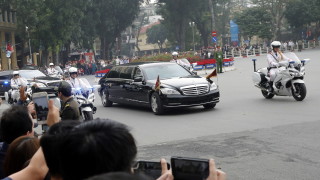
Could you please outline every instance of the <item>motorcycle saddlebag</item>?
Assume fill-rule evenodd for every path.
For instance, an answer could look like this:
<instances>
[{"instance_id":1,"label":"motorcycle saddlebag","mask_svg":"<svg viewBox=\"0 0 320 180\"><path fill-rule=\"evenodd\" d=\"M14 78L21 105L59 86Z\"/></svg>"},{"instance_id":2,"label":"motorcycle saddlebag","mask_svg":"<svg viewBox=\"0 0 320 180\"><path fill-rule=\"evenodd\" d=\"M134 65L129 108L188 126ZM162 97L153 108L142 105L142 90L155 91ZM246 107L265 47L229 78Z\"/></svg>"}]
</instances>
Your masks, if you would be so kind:
<instances>
[{"instance_id":1,"label":"motorcycle saddlebag","mask_svg":"<svg viewBox=\"0 0 320 180\"><path fill-rule=\"evenodd\" d=\"M262 79L261 78L261 74L257 72L253 72L252 75L252 79L255 84L260 84L260 83Z\"/></svg>"}]
</instances>

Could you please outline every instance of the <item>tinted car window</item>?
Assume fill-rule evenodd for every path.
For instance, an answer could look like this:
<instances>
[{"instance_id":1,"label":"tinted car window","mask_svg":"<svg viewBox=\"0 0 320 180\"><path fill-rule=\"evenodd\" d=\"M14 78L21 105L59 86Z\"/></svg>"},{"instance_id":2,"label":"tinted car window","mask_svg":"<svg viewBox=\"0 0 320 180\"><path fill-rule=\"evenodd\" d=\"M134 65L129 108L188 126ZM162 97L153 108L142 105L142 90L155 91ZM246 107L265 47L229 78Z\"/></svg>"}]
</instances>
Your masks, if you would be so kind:
<instances>
[{"instance_id":1,"label":"tinted car window","mask_svg":"<svg viewBox=\"0 0 320 180\"><path fill-rule=\"evenodd\" d=\"M109 78L119 78L120 72L119 70L121 69L119 67L115 67L111 69L107 76Z\"/></svg>"},{"instance_id":2,"label":"tinted car window","mask_svg":"<svg viewBox=\"0 0 320 180\"><path fill-rule=\"evenodd\" d=\"M120 75L120 78L127 79L132 79L132 73L134 69L134 67L122 67Z\"/></svg>"},{"instance_id":3,"label":"tinted car window","mask_svg":"<svg viewBox=\"0 0 320 180\"><path fill-rule=\"evenodd\" d=\"M145 70L147 80L156 80L159 74L160 79L167 79L177 77L184 77L189 76L192 74L184 68L179 65L175 64L176 63L172 63L170 64L158 64L155 66L148 66L143 68L144 72Z\"/></svg>"},{"instance_id":4,"label":"tinted car window","mask_svg":"<svg viewBox=\"0 0 320 180\"><path fill-rule=\"evenodd\" d=\"M138 78L142 78L143 76L143 75L140 69L138 68L136 68L135 71L134 75L134 79Z\"/></svg>"},{"instance_id":5,"label":"tinted car window","mask_svg":"<svg viewBox=\"0 0 320 180\"><path fill-rule=\"evenodd\" d=\"M8 76L10 75L3 75L5 76L0 76L0 80L5 80L12 79Z\"/></svg>"}]
</instances>

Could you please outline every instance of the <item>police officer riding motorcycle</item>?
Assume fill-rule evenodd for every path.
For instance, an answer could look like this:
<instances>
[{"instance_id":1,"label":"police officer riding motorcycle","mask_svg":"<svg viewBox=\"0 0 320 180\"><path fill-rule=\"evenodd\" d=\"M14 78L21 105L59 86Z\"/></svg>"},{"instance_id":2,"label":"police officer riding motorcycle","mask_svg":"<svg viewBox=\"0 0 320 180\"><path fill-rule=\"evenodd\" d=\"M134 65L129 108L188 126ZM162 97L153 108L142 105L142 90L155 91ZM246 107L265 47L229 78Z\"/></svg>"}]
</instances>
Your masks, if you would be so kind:
<instances>
[{"instance_id":1,"label":"police officer riding motorcycle","mask_svg":"<svg viewBox=\"0 0 320 180\"><path fill-rule=\"evenodd\" d=\"M79 104L80 108L80 112L85 120L91 120L93 119L93 115L96 111L97 108L93 105L93 103L95 99L93 88L88 81L84 78L78 78L78 69L74 67L70 67L69 70L70 77L66 81L71 85L72 89L72 93L75 98Z\"/></svg>"},{"instance_id":2,"label":"police officer riding motorcycle","mask_svg":"<svg viewBox=\"0 0 320 180\"><path fill-rule=\"evenodd\" d=\"M22 101L24 101L27 99L20 99L21 94L26 93L25 90L26 92L28 82L27 80L21 77L20 76L19 71L13 71L13 77L10 84L11 88L8 92L5 93L5 97L6 101L10 104L17 103L22 104Z\"/></svg>"},{"instance_id":3,"label":"police officer riding motorcycle","mask_svg":"<svg viewBox=\"0 0 320 180\"><path fill-rule=\"evenodd\" d=\"M271 99L274 95L281 96L293 96L296 101L302 101L306 96L306 92L307 92L305 84L303 80L305 73L305 66L309 61L309 59L300 60L293 52L284 54L280 50L281 43L278 41L271 42L272 50L267 56L268 64L268 68L262 68L256 71L252 75L253 81L255 86L261 89L262 95L267 99ZM253 59L254 63L254 69L256 69L255 64L256 59Z\"/></svg>"}]
</instances>

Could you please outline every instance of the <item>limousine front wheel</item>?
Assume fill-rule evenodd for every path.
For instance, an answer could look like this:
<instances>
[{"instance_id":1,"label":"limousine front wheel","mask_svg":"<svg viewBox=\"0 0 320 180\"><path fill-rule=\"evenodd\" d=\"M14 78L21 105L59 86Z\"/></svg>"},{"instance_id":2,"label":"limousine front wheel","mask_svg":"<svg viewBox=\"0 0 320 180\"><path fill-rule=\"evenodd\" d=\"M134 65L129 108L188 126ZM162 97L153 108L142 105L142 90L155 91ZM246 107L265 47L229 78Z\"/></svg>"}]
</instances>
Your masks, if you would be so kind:
<instances>
[{"instance_id":1,"label":"limousine front wheel","mask_svg":"<svg viewBox=\"0 0 320 180\"><path fill-rule=\"evenodd\" d=\"M109 94L108 96L107 92L103 91L102 94L101 98L103 106L106 107L111 107L113 103L113 102L109 100Z\"/></svg>"},{"instance_id":2,"label":"limousine front wheel","mask_svg":"<svg viewBox=\"0 0 320 180\"><path fill-rule=\"evenodd\" d=\"M164 108L163 108L161 100L158 93L156 92L155 92L151 95L151 99L150 102L153 113L157 115L163 114L164 110Z\"/></svg>"}]
</instances>

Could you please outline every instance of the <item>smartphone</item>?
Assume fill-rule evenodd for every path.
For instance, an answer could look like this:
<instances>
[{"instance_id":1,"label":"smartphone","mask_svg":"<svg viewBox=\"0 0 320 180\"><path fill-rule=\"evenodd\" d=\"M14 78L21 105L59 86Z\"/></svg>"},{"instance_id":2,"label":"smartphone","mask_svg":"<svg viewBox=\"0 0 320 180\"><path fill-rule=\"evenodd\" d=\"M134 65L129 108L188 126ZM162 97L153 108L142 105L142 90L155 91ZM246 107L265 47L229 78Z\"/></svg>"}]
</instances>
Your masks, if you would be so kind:
<instances>
[{"instance_id":1,"label":"smartphone","mask_svg":"<svg viewBox=\"0 0 320 180\"><path fill-rule=\"evenodd\" d=\"M136 161L133 166L134 173L143 173L151 177L156 179L160 177L161 175L162 167L161 169L161 164L160 162L144 161ZM167 163L168 170L170 169L170 165L171 164Z\"/></svg>"},{"instance_id":2,"label":"smartphone","mask_svg":"<svg viewBox=\"0 0 320 180\"><path fill-rule=\"evenodd\" d=\"M33 93L32 98L33 103L34 101L37 118L38 124L45 124L46 122L48 111L48 96L47 92L39 92L37 93Z\"/></svg>"},{"instance_id":3,"label":"smartphone","mask_svg":"<svg viewBox=\"0 0 320 180\"><path fill-rule=\"evenodd\" d=\"M175 180L206 180L209 175L209 159L190 158L186 157L180 157L174 156L172 157L171 158L171 162L172 172Z\"/></svg>"}]
</instances>

